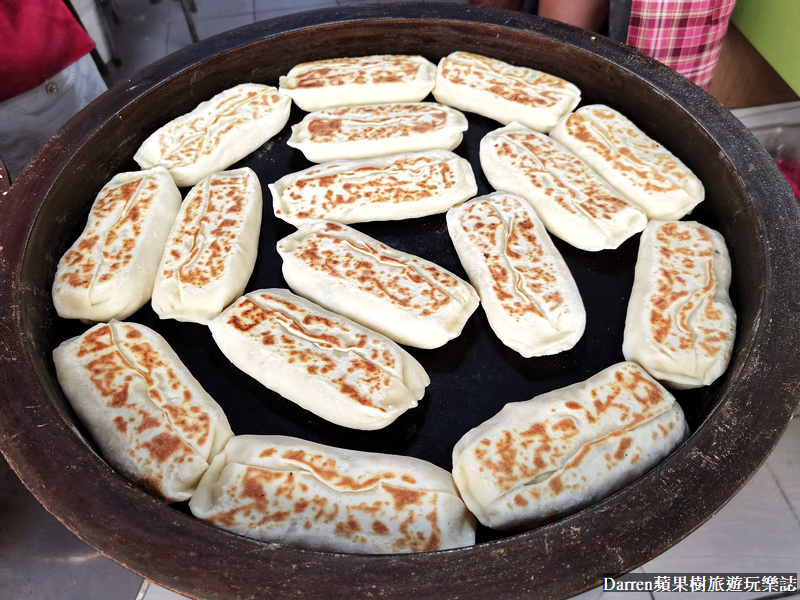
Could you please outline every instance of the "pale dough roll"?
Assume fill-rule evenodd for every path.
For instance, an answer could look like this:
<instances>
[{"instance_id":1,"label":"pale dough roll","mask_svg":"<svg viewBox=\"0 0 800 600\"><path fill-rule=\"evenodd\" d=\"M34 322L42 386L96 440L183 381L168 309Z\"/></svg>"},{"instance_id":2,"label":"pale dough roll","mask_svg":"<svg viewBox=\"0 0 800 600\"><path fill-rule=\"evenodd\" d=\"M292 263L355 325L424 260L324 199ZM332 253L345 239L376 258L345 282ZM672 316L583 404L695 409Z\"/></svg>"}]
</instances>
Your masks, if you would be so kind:
<instances>
[{"instance_id":1,"label":"pale dough roll","mask_svg":"<svg viewBox=\"0 0 800 600\"><path fill-rule=\"evenodd\" d=\"M579 341L585 331L586 313L578 288L567 266L532 207L520 197L502 191L474 199L447 212L448 229L462 264L479 293L482 305L492 329L502 342L525 357L549 355L570 349Z\"/></svg>"},{"instance_id":2,"label":"pale dough roll","mask_svg":"<svg viewBox=\"0 0 800 600\"><path fill-rule=\"evenodd\" d=\"M430 150L425 152L400 154L368 159L330 162L287 175L268 187L272 194L274 215L297 226L308 220L325 219L342 223L410 219L443 212L477 193L476 181L469 162L451 152L443 150Z\"/></svg>"},{"instance_id":3,"label":"pale dough roll","mask_svg":"<svg viewBox=\"0 0 800 600\"><path fill-rule=\"evenodd\" d=\"M666 385L678 389L693 388L711 384L726 370L730 360L735 337L736 315L728 294L731 277L731 263L724 239L719 233L696 222L668 221L650 221L641 238L632 291L628 306L622 350L626 359L638 362L654 377Z\"/></svg>"},{"instance_id":4,"label":"pale dough roll","mask_svg":"<svg viewBox=\"0 0 800 600\"><path fill-rule=\"evenodd\" d=\"M417 103L383 104L325 109L308 114L300 123L292 126L292 135L287 144L291 147L299 149L309 161L319 163L347 159L357 159L434 149L452 150L461 143L463 131L467 131L468 125L466 117L458 111L444 105L429 103Z\"/></svg>"},{"instance_id":5,"label":"pale dough roll","mask_svg":"<svg viewBox=\"0 0 800 600\"><path fill-rule=\"evenodd\" d=\"M422 56L400 55L373 55L358 57L333 59L302 63L292 68L285 76L281 76L279 82L280 91L291 98L302 109L309 112L333 107L384 103L417 102L423 100L434 86L436 66Z\"/></svg>"},{"instance_id":6,"label":"pale dough roll","mask_svg":"<svg viewBox=\"0 0 800 600\"><path fill-rule=\"evenodd\" d=\"M204 390L161 336L145 326L113 320L106 324L98 324L82 335L63 342L53 353L58 380L66 396L82 423L86 426L107 462L129 480L147 490L170 501L181 501L189 499L212 460L233 434L221 408Z\"/></svg>"},{"instance_id":7,"label":"pale dough roll","mask_svg":"<svg viewBox=\"0 0 800 600\"><path fill-rule=\"evenodd\" d=\"M565 116L549 135L579 157L628 199L643 209L650 219L679 219L692 211L705 197L704 187L698 178L677 158L663 146L649 137L622 114L604 105L588 105L569 115Z\"/></svg>"},{"instance_id":8,"label":"pale dough roll","mask_svg":"<svg viewBox=\"0 0 800 600\"><path fill-rule=\"evenodd\" d=\"M491 132L480 141L480 160L483 171L493 187L520 195L532 205L549 232L576 247L588 251L596 251L616 248L631 236L642 231L648 221L645 213L609 185L586 164L551 138L515 123Z\"/></svg>"},{"instance_id":9,"label":"pale dough roll","mask_svg":"<svg viewBox=\"0 0 800 600\"><path fill-rule=\"evenodd\" d=\"M537 131L548 132L555 126L563 115L570 112L580 101L580 90L573 84L561 78L529 68L517 66L495 59L471 53L459 51L442 58L438 66L433 94L438 102L458 109L475 113L495 120L505 125L515 121Z\"/></svg>"},{"instance_id":10,"label":"pale dough roll","mask_svg":"<svg viewBox=\"0 0 800 600\"><path fill-rule=\"evenodd\" d=\"M259 180L253 171L248 168L213 173L193 188L184 201L169 236L158 271L153 291L152 305L159 318L204 323L219 314L229 303L242 294L254 268L258 250L262 212L262 198Z\"/></svg>"},{"instance_id":11,"label":"pale dough roll","mask_svg":"<svg viewBox=\"0 0 800 600\"><path fill-rule=\"evenodd\" d=\"M195 516L221 528L266 542L295 545L322 551L361 553L395 553L428 552L472 545L475 541L475 520L459 498L450 473L428 462L411 457L346 450L283 436L238 436L231 439L202 480L189 507Z\"/></svg>"},{"instance_id":12,"label":"pale dough roll","mask_svg":"<svg viewBox=\"0 0 800 600\"><path fill-rule=\"evenodd\" d=\"M453 476L462 498L481 523L495 529L528 529L579 510L612 494L641 476L660 462L688 436L688 428L682 410L671 394L634 363L619 363L582 382L543 394L526 401L508 403L498 414L465 434L453 450Z\"/></svg>"},{"instance_id":13,"label":"pale dough roll","mask_svg":"<svg viewBox=\"0 0 800 600\"><path fill-rule=\"evenodd\" d=\"M233 364L268 388L305 409L335 424L356 429L372 430L386 427L407 410L416 406L430 380L422 366L409 354L389 339L346 318L326 310L303 298L281 289L267 289L252 292L239 299L209 324L215 342Z\"/></svg>"},{"instance_id":14,"label":"pale dough roll","mask_svg":"<svg viewBox=\"0 0 800 600\"><path fill-rule=\"evenodd\" d=\"M101 190L94 201L84 231L59 261L52 289L53 300L57 313L64 318L80 319L88 323L127 318L150 300L158 267L169 232L181 205L181 195L169 174L162 166L144 171L121 173L112 178Z\"/></svg>"},{"instance_id":15,"label":"pale dough roll","mask_svg":"<svg viewBox=\"0 0 800 600\"><path fill-rule=\"evenodd\" d=\"M278 242L277 249L283 260L283 275L292 290L330 310L343 315L400 343L421 348L437 348L459 335L467 320L479 305L479 297L471 285L440 266L416 256L396 250L346 225L325 221L304 224L300 230Z\"/></svg>"},{"instance_id":16,"label":"pale dough roll","mask_svg":"<svg viewBox=\"0 0 800 600\"><path fill-rule=\"evenodd\" d=\"M257 149L280 131L287 123L291 107L291 98L279 93L276 88L259 84L247 83L230 88L199 104L194 110L167 123L146 139L134 156L134 160L144 169L158 165L166 167L179 187L193 186L214 172L224 170Z\"/></svg>"}]
</instances>

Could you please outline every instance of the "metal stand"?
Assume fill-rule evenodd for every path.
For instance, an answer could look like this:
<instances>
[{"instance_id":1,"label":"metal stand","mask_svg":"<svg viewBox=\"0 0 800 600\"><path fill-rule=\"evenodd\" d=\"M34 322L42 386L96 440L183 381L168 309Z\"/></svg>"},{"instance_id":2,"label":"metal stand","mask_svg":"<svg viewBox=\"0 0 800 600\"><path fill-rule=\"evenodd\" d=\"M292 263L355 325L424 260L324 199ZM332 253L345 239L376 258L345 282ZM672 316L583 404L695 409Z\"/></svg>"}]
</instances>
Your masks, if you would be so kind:
<instances>
[{"instance_id":1,"label":"metal stand","mask_svg":"<svg viewBox=\"0 0 800 600\"><path fill-rule=\"evenodd\" d=\"M122 62L118 49L115 38L108 21L109 12L114 25L119 25L121 21L120 11L116 4L115 0L94 0L100 17L100 21L104 36L110 51L112 61L115 66L120 66Z\"/></svg>"},{"instance_id":2,"label":"metal stand","mask_svg":"<svg viewBox=\"0 0 800 600\"><path fill-rule=\"evenodd\" d=\"M193 43L199 41L199 39L191 13L197 12L197 7L194 0L180 0L182 8Z\"/></svg>"}]
</instances>

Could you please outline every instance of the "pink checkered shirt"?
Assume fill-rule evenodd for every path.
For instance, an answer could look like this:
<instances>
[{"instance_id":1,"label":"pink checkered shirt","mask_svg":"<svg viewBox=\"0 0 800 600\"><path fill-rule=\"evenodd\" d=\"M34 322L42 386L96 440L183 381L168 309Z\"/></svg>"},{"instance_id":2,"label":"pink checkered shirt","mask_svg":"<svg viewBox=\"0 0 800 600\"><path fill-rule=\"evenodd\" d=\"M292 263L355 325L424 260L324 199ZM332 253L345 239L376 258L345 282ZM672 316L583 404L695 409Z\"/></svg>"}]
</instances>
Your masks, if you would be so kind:
<instances>
[{"instance_id":1,"label":"pink checkered shirt","mask_svg":"<svg viewBox=\"0 0 800 600\"><path fill-rule=\"evenodd\" d=\"M722 40L726 32L729 19L735 5L735 0L633 0L627 40L628 44L672 68L707 90L712 77L719 55Z\"/></svg>"}]
</instances>

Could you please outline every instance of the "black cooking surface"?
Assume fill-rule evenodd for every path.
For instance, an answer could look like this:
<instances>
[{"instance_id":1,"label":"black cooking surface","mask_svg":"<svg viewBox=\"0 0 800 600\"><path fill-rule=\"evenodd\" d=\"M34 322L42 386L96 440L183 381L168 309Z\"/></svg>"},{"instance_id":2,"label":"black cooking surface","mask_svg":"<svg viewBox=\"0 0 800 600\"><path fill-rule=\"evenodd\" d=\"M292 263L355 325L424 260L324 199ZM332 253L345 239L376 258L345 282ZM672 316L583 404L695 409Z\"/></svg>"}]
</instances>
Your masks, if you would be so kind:
<instances>
[{"instance_id":1,"label":"black cooking surface","mask_svg":"<svg viewBox=\"0 0 800 600\"><path fill-rule=\"evenodd\" d=\"M434 350L405 347L424 367L432 380L418 406L401 415L392 425L378 431L360 431L334 425L279 396L233 366L217 347L207 326L160 319L148 304L128 319L150 327L162 334L207 392L223 407L235 434L282 434L343 448L420 457L448 470L452 469L452 449L464 433L496 414L506 403L527 400L537 395L584 380L611 365L624 360L621 349L627 304L632 285L639 240L638 234L615 250L585 252L552 237L577 282L587 313L586 333L573 349L552 356L525 358L502 344L493 333L480 306L470 318L459 337ZM292 126L306 114L294 105L288 124L278 135L231 168L248 166L258 174L265 198L258 259L245 292L272 287L289 288L281 275L282 261L276 251L276 242L296 229L273 215L268 184L289 173L313 166L299 151L286 145ZM423 257L467 279L448 234L444 213L417 219L357 224L352 226L396 249ZM468 112L469 128L455 152L470 161L476 176L479 196L494 191L483 176L479 159L479 140L502 124ZM693 432L713 405L714 386L700 390L676 392ZM88 326L56 317L54 335L57 343L83 332ZM500 535L481 528L479 541ZM702 203L689 218L702 220ZM133 160L126 168L138 170Z\"/></svg>"}]
</instances>

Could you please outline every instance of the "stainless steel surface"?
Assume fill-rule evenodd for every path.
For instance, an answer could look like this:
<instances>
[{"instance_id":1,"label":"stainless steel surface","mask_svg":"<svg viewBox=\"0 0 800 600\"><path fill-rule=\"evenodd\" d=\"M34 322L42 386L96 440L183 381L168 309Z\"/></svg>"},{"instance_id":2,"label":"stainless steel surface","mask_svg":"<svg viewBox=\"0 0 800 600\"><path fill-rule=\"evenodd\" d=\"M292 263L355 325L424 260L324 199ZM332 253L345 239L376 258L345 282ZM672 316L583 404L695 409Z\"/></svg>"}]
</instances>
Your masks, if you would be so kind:
<instances>
[{"instance_id":1,"label":"stainless steel surface","mask_svg":"<svg viewBox=\"0 0 800 600\"><path fill-rule=\"evenodd\" d=\"M38 600L135 600L142 584L142 578L105 557L79 539L42 507L20 481L0 454L0 600L27 598Z\"/></svg>"}]
</instances>

